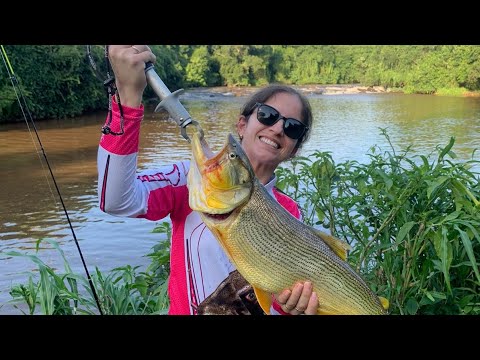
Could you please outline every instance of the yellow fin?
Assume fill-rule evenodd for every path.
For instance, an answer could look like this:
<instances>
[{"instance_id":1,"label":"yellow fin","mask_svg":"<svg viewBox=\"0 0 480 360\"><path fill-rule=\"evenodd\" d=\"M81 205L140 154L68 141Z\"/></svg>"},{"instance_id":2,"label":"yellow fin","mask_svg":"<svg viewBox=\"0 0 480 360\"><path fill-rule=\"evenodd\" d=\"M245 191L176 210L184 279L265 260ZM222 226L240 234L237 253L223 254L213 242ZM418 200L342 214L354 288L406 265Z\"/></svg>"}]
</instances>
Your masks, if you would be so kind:
<instances>
[{"instance_id":1,"label":"yellow fin","mask_svg":"<svg viewBox=\"0 0 480 360\"><path fill-rule=\"evenodd\" d=\"M325 309L320 309L320 307L317 311L317 314L320 315L335 315L336 313L332 311L329 311Z\"/></svg>"},{"instance_id":2,"label":"yellow fin","mask_svg":"<svg viewBox=\"0 0 480 360\"><path fill-rule=\"evenodd\" d=\"M345 261L347 257L347 251L353 250L352 249L352 248L348 243L337 238L333 236L316 229L314 229L317 234L341 259Z\"/></svg>"},{"instance_id":3,"label":"yellow fin","mask_svg":"<svg viewBox=\"0 0 480 360\"><path fill-rule=\"evenodd\" d=\"M254 286L252 286L259 304L263 311L268 315L270 315L270 310L272 302L272 295L269 293L265 292L265 291Z\"/></svg>"},{"instance_id":4,"label":"yellow fin","mask_svg":"<svg viewBox=\"0 0 480 360\"><path fill-rule=\"evenodd\" d=\"M389 306L389 300L383 297L379 297L379 299L383 308L386 310L388 310Z\"/></svg>"},{"instance_id":5,"label":"yellow fin","mask_svg":"<svg viewBox=\"0 0 480 360\"><path fill-rule=\"evenodd\" d=\"M320 315L336 315L341 314L341 311L333 306L331 306L324 304L320 304L320 305L317 310L317 314Z\"/></svg>"}]
</instances>

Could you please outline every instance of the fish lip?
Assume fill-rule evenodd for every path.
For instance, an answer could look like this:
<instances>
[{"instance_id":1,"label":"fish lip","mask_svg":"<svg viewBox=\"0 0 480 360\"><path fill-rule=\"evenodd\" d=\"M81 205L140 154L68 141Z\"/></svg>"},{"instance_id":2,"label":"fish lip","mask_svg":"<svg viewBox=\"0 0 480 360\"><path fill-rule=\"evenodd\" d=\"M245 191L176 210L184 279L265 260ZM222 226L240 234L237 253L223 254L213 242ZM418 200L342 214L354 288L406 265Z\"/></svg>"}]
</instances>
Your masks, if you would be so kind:
<instances>
[{"instance_id":1,"label":"fish lip","mask_svg":"<svg viewBox=\"0 0 480 360\"><path fill-rule=\"evenodd\" d=\"M241 148L240 144L231 133L229 134L228 135L228 143L236 149L239 147Z\"/></svg>"},{"instance_id":2,"label":"fish lip","mask_svg":"<svg viewBox=\"0 0 480 360\"><path fill-rule=\"evenodd\" d=\"M229 211L229 212L221 214L214 214L203 212L203 215L207 217L212 220L217 221L223 221L227 219L233 214L234 210Z\"/></svg>"},{"instance_id":3,"label":"fish lip","mask_svg":"<svg viewBox=\"0 0 480 360\"><path fill-rule=\"evenodd\" d=\"M242 147L240 143L236 140L234 136L230 133L228 136L228 141L229 145L233 148L236 153L242 160L246 166L247 169L250 175L251 179L255 179L256 177L255 172L254 174L253 167L249 159Z\"/></svg>"},{"instance_id":4,"label":"fish lip","mask_svg":"<svg viewBox=\"0 0 480 360\"><path fill-rule=\"evenodd\" d=\"M240 143L240 142L237 141L234 136L230 133L229 135L228 133L228 142L231 147L233 147L236 152L238 152L238 155L245 156L246 156Z\"/></svg>"}]
</instances>

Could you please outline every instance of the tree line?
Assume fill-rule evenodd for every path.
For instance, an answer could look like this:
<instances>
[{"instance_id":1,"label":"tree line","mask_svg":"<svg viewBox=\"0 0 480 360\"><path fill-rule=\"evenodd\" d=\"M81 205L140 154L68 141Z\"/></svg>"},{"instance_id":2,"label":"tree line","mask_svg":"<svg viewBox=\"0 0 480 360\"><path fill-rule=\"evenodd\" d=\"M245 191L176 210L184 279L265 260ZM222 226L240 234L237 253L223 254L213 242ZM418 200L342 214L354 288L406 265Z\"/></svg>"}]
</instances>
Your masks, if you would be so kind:
<instances>
[{"instance_id":1,"label":"tree line","mask_svg":"<svg viewBox=\"0 0 480 360\"><path fill-rule=\"evenodd\" d=\"M478 91L480 87L480 46L463 45L242 45L151 45L152 50L157 57L156 70L169 89L218 86L260 86L275 82L294 85L321 84L325 85L344 84L356 84L366 86L382 86L407 93L438 94L461 94ZM34 119L73 117L96 110L106 109L107 103L103 82L106 77L106 64L103 46L92 46L91 53L97 68L95 72L88 58L85 45L6 45L5 49ZM0 71L0 122L22 121L23 116L5 66ZM148 87L144 97L156 97Z\"/></svg>"}]
</instances>

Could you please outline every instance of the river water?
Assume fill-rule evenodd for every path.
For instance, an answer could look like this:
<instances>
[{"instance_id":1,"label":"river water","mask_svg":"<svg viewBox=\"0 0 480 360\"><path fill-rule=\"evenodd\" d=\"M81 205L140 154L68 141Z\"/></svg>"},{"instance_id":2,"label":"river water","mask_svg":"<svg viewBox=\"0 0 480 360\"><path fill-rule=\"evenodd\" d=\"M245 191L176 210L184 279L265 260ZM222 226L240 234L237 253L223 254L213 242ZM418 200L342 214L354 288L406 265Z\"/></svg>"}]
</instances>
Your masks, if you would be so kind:
<instances>
[{"instance_id":1,"label":"river water","mask_svg":"<svg viewBox=\"0 0 480 360\"><path fill-rule=\"evenodd\" d=\"M447 145L451 136L457 138L453 150L461 161L471 158L473 149L480 147L480 98L440 97L425 95L376 94L336 95L331 96L310 94L315 120L310 141L304 145L301 155L307 155L316 150L330 151L336 162L351 160L367 162L369 150L374 144L388 151L388 144L378 128L386 128L393 144L399 149L411 145L414 153L427 155L435 151L435 147ZM144 269L150 260L145 256L157 242L165 239L165 235L151 232L157 223L146 220L118 218L103 213L99 210L96 193L97 183L96 156L101 127L107 113L101 113L69 119L36 122L36 126L88 267L91 273L97 267L102 271L129 264ZM58 241L73 271L83 275L84 270L67 221L34 132L29 132L25 123L0 126L0 252L16 251L33 254L38 239L46 238ZM213 149L218 150L223 144L228 133L234 131L234 124L245 97L218 92L192 91L182 96L181 100L194 119L200 122ZM148 105L141 132L139 170L190 157L189 144L182 138L176 125L165 113L154 113L154 107ZM36 266L28 258L7 256L0 253L0 314L20 314L7 302L12 299L8 292L12 285L25 283L29 275L36 271ZM48 265L63 272L63 261L58 252L45 242L41 244L38 256ZM476 153L473 158L480 160L480 154Z\"/></svg>"}]
</instances>

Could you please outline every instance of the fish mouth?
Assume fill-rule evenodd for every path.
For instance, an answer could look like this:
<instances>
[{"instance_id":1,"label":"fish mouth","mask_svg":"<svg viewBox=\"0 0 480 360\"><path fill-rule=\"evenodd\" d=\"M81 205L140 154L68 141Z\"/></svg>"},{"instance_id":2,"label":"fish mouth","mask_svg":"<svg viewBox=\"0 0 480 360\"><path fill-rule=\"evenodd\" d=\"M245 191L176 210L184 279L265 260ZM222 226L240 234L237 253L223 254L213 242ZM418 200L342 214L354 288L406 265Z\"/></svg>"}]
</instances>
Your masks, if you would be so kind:
<instances>
[{"instance_id":1,"label":"fish mouth","mask_svg":"<svg viewBox=\"0 0 480 360\"><path fill-rule=\"evenodd\" d=\"M189 205L192 210L199 212L211 221L225 221L236 208L247 202L252 192L254 174L250 164L240 145L231 134L223 148L217 154L213 153L204 139L195 134L192 137L192 158L188 175L187 184L189 192Z\"/></svg>"},{"instance_id":2,"label":"fish mouth","mask_svg":"<svg viewBox=\"0 0 480 360\"><path fill-rule=\"evenodd\" d=\"M233 210L226 213L220 214L215 214L207 213L203 212L202 214L207 217L215 221L222 221L227 219L233 212Z\"/></svg>"}]
</instances>

